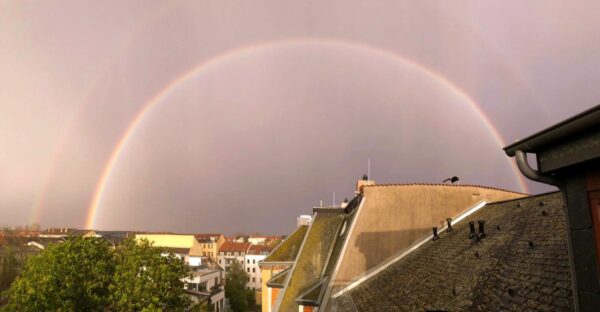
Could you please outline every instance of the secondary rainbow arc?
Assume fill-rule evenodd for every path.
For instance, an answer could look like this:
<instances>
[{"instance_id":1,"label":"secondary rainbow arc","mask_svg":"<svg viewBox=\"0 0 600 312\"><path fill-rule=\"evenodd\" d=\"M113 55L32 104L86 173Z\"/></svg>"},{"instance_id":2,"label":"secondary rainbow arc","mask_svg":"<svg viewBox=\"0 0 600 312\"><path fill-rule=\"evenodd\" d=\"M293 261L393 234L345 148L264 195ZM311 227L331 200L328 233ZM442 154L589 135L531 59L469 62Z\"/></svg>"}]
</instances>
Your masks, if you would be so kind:
<instances>
[{"instance_id":1,"label":"secondary rainbow arc","mask_svg":"<svg viewBox=\"0 0 600 312\"><path fill-rule=\"evenodd\" d=\"M266 49L289 45L326 45L360 50L369 52L379 57L386 57L419 71L456 94L475 112L480 116L482 122L490 132L493 138L500 147L506 145L499 132L489 118L471 97L464 91L452 83L445 77L421 64L390 51L365 44L331 39L299 38L294 39L248 45L219 55L200 63L166 85L147 102L142 107L129 124L112 151L99 179L89 205L86 220L86 228L94 228L96 216L101 204L102 198L114 168L122 152L140 124L151 110L179 86L201 73L231 58L262 49ZM513 170L516 179L522 191L528 193L527 188L524 180L515 164L507 158Z\"/></svg>"}]
</instances>

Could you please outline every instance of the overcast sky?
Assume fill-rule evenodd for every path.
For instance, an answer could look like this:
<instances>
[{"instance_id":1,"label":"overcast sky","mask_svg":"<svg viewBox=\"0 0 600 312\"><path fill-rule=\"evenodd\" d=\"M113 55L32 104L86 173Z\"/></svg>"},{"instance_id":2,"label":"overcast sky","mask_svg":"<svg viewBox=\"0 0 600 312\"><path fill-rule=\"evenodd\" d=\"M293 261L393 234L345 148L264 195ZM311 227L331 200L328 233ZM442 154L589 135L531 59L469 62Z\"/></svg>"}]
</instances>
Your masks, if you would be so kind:
<instances>
[{"instance_id":1,"label":"overcast sky","mask_svg":"<svg viewBox=\"0 0 600 312\"><path fill-rule=\"evenodd\" d=\"M525 192L501 146L600 103L600 2L596 1L259 1L0 1L0 225L22 225L36 221L45 226L85 227L97 187L103 186L93 226L102 229L161 230L180 232L242 232L287 233L294 228L296 215L309 213L322 199L327 205L353 195L355 181L367 172L367 159L371 158L371 177L379 183L438 182L455 174L464 183L495 186ZM111 155L132 123L131 132L110 167ZM527 191L534 193L550 189L528 181ZM104 182L101 174L111 168Z\"/></svg>"}]
</instances>

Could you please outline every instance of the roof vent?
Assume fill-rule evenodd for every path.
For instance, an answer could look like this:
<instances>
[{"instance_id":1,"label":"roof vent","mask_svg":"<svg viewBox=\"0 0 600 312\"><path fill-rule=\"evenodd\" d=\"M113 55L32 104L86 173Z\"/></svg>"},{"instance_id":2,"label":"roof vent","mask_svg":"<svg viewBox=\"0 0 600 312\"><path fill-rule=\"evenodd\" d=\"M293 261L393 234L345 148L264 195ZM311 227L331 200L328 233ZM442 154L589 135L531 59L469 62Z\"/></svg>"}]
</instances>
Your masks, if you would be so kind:
<instances>
[{"instance_id":1,"label":"roof vent","mask_svg":"<svg viewBox=\"0 0 600 312\"><path fill-rule=\"evenodd\" d=\"M475 228L474 221L470 221L469 224L470 231L469 238L470 239L474 238L473 237L477 236L476 231L475 233Z\"/></svg>"},{"instance_id":2,"label":"roof vent","mask_svg":"<svg viewBox=\"0 0 600 312\"><path fill-rule=\"evenodd\" d=\"M529 241L528 244L529 247L532 248L534 247L534 245L533 241Z\"/></svg>"},{"instance_id":3,"label":"roof vent","mask_svg":"<svg viewBox=\"0 0 600 312\"><path fill-rule=\"evenodd\" d=\"M433 239L431 240L435 241L439 239L440 238L438 234L438 228L436 227L432 227L433 235Z\"/></svg>"},{"instance_id":4,"label":"roof vent","mask_svg":"<svg viewBox=\"0 0 600 312\"><path fill-rule=\"evenodd\" d=\"M515 291L511 288L508 289L508 294L512 297L516 296L515 295Z\"/></svg>"},{"instance_id":5,"label":"roof vent","mask_svg":"<svg viewBox=\"0 0 600 312\"><path fill-rule=\"evenodd\" d=\"M498 224L496 227L496 228L498 231L502 229L501 228Z\"/></svg>"},{"instance_id":6,"label":"roof vent","mask_svg":"<svg viewBox=\"0 0 600 312\"><path fill-rule=\"evenodd\" d=\"M449 232L453 230L452 225L452 218L448 218L446 219L447 223L447 227L446 232Z\"/></svg>"},{"instance_id":7,"label":"roof vent","mask_svg":"<svg viewBox=\"0 0 600 312\"><path fill-rule=\"evenodd\" d=\"M521 203L517 203L517 207L521 207L522 206Z\"/></svg>"},{"instance_id":8,"label":"roof vent","mask_svg":"<svg viewBox=\"0 0 600 312\"><path fill-rule=\"evenodd\" d=\"M478 220L479 230L478 238L481 238L479 239L486 237L486 232L485 234L484 228L485 220Z\"/></svg>"},{"instance_id":9,"label":"roof vent","mask_svg":"<svg viewBox=\"0 0 600 312\"><path fill-rule=\"evenodd\" d=\"M542 210L542 215L545 216L547 215L547 212L544 210Z\"/></svg>"},{"instance_id":10,"label":"roof vent","mask_svg":"<svg viewBox=\"0 0 600 312\"><path fill-rule=\"evenodd\" d=\"M366 174L364 174L362 178L363 181L367 181L368 179L368 175Z\"/></svg>"},{"instance_id":11,"label":"roof vent","mask_svg":"<svg viewBox=\"0 0 600 312\"><path fill-rule=\"evenodd\" d=\"M475 252L475 256L478 258L480 258L480 256L479 252Z\"/></svg>"},{"instance_id":12,"label":"roof vent","mask_svg":"<svg viewBox=\"0 0 600 312\"><path fill-rule=\"evenodd\" d=\"M543 201L540 201L539 206L544 206L545 205Z\"/></svg>"}]
</instances>

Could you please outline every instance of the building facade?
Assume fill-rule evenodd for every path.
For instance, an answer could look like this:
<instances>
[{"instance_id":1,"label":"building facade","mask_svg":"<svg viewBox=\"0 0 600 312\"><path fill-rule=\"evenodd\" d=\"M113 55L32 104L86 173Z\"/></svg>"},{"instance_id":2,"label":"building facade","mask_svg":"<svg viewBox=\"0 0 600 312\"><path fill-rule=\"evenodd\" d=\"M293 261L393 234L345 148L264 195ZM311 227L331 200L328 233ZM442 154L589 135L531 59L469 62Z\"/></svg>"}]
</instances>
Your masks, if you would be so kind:
<instances>
[{"instance_id":1,"label":"building facade","mask_svg":"<svg viewBox=\"0 0 600 312\"><path fill-rule=\"evenodd\" d=\"M251 244L247 243L225 242L221 247L219 251L218 264L224 270L226 274L233 263L238 263L242 269L246 270L244 265L246 253Z\"/></svg>"},{"instance_id":2,"label":"building facade","mask_svg":"<svg viewBox=\"0 0 600 312\"><path fill-rule=\"evenodd\" d=\"M251 245L248 250L245 256L245 270L248 276L247 288L261 290L262 286L262 279L260 266L260 262L264 260L270 252L271 248L266 245Z\"/></svg>"}]
</instances>

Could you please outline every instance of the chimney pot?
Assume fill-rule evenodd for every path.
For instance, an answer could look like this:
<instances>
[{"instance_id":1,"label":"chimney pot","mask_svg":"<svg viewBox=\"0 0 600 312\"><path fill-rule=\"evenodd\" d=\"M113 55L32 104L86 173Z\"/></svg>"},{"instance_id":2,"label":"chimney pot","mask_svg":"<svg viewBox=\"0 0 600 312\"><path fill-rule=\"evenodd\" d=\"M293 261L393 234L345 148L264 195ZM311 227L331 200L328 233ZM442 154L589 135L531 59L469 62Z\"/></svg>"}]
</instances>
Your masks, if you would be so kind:
<instances>
[{"instance_id":1,"label":"chimney pot","mask_svg":"<svg viewBox=\"0 0 600 312\"><path fill-rule=\"evenodd\" d=\"M449 232L453 230L452 225L452 218L448 218L446 219L447 223L447 227L446 232Z\"/></svg>"},{"instance_id":2,"label":"chimney pot","mask_svg":"<svg viewBox=\"0 0 600 312\"><path fill-rule=\"evenodd\" d=\"M485 220L478 220L479 230L479 234L478 236L480 239L486 237L486 232L485 234L484 228Z\"/></svg>"},{"instance_id":3,"label":"chimney pot","mask_svg":"<svg viewBox=\"0 0 600 312\"><path fill-rule=\"evenodd\" d=\"M435 241L439 239L440 238L438 234L438 228L436 227L432 227L433 235L433 239L431 240Z\"/></svg>"},{"instance_id":4,"label":"chimney pot","mask_svg":"<svg viewBox=\"0 0 600 312\"><path fill-rule=\"evenodd\" d=\"M470 239L474 238L473 237L477 236L476 231L475 233L475 228L474 221L470 221L469 224L470 231L469 238Z\"/></svg>"}]
</instances>

